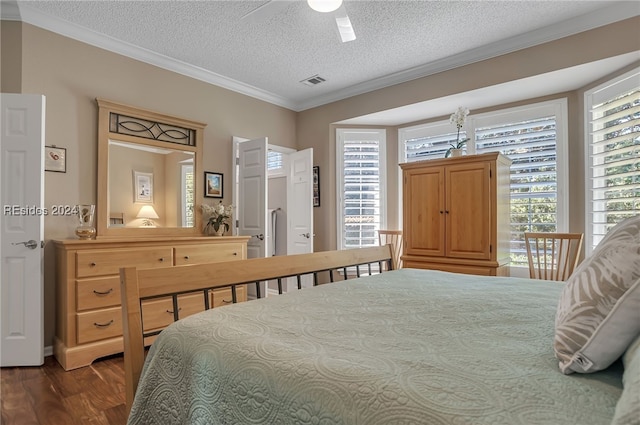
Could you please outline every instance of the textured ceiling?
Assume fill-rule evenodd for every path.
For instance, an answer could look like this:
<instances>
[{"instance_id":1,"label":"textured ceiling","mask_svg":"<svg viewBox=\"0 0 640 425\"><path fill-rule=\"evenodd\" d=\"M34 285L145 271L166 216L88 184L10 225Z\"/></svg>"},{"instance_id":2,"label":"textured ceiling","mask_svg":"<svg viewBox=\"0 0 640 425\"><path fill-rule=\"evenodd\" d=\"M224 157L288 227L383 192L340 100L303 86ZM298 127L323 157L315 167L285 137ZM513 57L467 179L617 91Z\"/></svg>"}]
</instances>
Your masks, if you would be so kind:
<instances>
[{"instance_id":1,"label":"textured ceiling","mask_svg":"<svg viewBox=\"0 0 640 425\"><path fill-rule=\"evenodd\" d=\"M236 89L295 110L300 110L352 95L560 37L637 14L640 10L640 2L580 1L344 1L345 6L357 36L355 41L344 43L340 41L332 14L315 13L304 1L289 1L273 17L254 20L240 18L267 2L262 1L18 1L21 16L24 21L76 38L122 50L135 57L138 50L142 57L155 56L151 62L208 80ZM299 81L316 74L327 81L311 88Z\"/></svg>"}]
</instances>

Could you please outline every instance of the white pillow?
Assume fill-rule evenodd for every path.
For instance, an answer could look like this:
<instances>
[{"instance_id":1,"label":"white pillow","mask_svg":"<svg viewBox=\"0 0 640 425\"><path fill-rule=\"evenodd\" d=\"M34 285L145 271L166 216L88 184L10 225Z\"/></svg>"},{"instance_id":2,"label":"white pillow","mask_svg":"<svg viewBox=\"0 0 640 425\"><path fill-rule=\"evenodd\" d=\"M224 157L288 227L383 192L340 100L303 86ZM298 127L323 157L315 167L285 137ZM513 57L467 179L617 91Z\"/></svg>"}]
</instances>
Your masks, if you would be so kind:
<instances>
[{"instance_id":1,"label":"white pillow","mask_svg":"<svg viewBox=\"0 0 640 425\"><path fill-rule=\"evenodd\" d=\"M567 374L575 372L587 373L605 369L623 354L636 336L640 334L640 215L623 220L611 230L597 247L592 256L586 259L578 266L567 282L560 299L556 316L556 329L554 341L554 348L561 372Z\"/></svg>"}]
</instances>

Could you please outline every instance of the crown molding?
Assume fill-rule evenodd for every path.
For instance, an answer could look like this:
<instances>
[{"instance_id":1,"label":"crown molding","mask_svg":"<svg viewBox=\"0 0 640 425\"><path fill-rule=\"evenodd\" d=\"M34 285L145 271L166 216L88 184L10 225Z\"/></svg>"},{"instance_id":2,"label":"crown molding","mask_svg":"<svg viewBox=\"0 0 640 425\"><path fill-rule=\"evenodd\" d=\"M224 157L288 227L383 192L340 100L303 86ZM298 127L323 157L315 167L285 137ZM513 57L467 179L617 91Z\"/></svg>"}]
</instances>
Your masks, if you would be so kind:
<instances>
[{"instance_id":1,"label":"crown molding","mask_svg":"<svg viewBox=\"0 0 640 425\"><path fill-rule=\"evenodd\" d=\"M29 6L28 2L21 2L19 6L21 21L84 43L137 60L183 75L264 101L285 108L295 110L295 103L285 98L272 93L224 76L190 64L157 53L152 51L114 38L42 12Z\"/></svg>"},{"instance_id":2,"label":"crown molding","mask_svg":"<svg viewBox=\"0 0 640 425\"><path fill-rule=\"evenodd\" d=\"M4 0L0 0L0 19L4 20L13 21L20 21L20 17L19 8L16 1Z\"/></svg>"},{"instance_id":3,"label":"crown molding","mask_svg":"<svg viewBox=\"0 0 640 425\"><path fill-rule=\"evenodd\" d=\"M407 70L395 73L304 101L298 102L224 76L116 39L44 13L32 7L26 2L21 2L18 7L15 1L2 1L2 19L19 20L70 38L183 75L298 112L416 79L495 57L565 37L639 15L640 9L639 3L634 1L613 2L606 9L579 16L563 22L458 54Z\"/></svg>"}]
</instances>

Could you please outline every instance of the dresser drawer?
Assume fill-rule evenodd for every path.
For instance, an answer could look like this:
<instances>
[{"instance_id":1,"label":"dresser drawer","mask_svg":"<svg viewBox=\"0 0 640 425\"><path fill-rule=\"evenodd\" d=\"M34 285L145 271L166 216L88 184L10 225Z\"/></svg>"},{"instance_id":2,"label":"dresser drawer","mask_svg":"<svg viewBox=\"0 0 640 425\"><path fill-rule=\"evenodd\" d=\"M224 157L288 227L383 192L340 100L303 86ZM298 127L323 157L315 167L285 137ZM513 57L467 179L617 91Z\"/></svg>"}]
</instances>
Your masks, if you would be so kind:
<instances>
[{"instance_id":1,"label":"dresser drawer","mask_svg":"<svg viewBox=\"0 0 640 425\"><path fill-rule=\"evenodd\" d=\"M212 307L219 307L227 305L232 304L233 301L231 288L223 288L221 289L217 289L212 291L213 296L213 300ZM237 302L243 302L247 300L246 289L246 285L241 285L236 287L236 294Z\"/></svg>"},{"instance_id":2,"label":"dresser drawer","mask_svg":"<svg viewBox=\"0 0 640 425\"><path fill-rule=\"evenodd\" d=\"M171 267L173 262L171 247L160 247L156 248L117 249L109 250L102 250L80 251L76 253L76 277L87 277L105 275L118 275L120 268L124 267L135 266L139 268Z\"/></svg>"},{"instance_id":3,"label":"dresser drawer","mask_svg":"<svg viewBox=\"0 0 640 425\"><path fill-rule=\"evenodd\" d=\"M115 307L96 311L77 313L77 338L79 344L120 336L122 335L122 316L121 307Z\"/></svg>"},{"instance_id":4,"label":"dresser drawer","mask_svg":"<svg viewBox=\"0 0 640 425\"><path fill-rule=\"evenodd\" d=\"M164 298L157 300L143 301L142 308L143 326L145 331L148 331L166 327L174 321L173 308L173 303L171 298ZM179 318L181 319L191 315L205 310L204 297L203 293L183 295L178 297Z\"/></svg>"},{"instance_id":5,"label":"dresser drawer","mask_svg":"<svg viewBox=\"0 0 640 425\"><path fill-rule=\"evenodd\" d=\"M239 260L244 258L243 253L244 244L240 243L227 243L223 244L203 245L189 245L174 247L175 265L197 264Z\"/></svg>"},{"instance_id":6,"label":"dresser drawer","mask_svg":"<svg viewBox=\"0 0 640 425\"><path fill-rule=\"evenodd\" d=\"M106 277L76 280L76 302L77 310L80 311L121 305L120 286L119 276Z\"/></svg>"}]
</instances>

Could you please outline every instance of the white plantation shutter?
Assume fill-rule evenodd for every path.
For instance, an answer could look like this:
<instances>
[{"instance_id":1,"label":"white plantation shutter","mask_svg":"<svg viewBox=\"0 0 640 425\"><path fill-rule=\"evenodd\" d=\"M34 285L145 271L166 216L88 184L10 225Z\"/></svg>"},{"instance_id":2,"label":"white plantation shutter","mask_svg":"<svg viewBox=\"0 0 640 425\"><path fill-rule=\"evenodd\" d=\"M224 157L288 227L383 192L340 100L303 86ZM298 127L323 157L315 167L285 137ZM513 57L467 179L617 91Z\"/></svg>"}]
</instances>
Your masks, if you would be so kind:
<instances>
[{"instance_id":1,"label":"white plantation shutter","mask_svg":"<svg viewBox=\"0 0 640 425\"><path fill-rule=\"evenodd\" d=\"M346 249L373 246L378 246L378 231L384 222L384 196L385 190L384 167L385 137L383 130L355 130L339 129L337 133L338 175L338 192L339 196L338 221L338 239L339 249Z\"/></svg>"},{"instance_id":2,"label":"white plantation shutter","mask_svg":"<svg viewBox=\"0 0 640 425\"><path fill-rule=\"evenodd\" d=\"M408 140L405 141L406 158L406 162L411 162L432 159L443 158L448 150L456 141L457 132L433 136L428 136L420 137ZM466 132L462 131L460 133L460 139L466 138ZM463 150L466 150L466 146Z\"/></svg>"},{"instance_id":3,"label":"white plantation shutter","mask_svg":"<svg viewBox=\"0 0 640 425\"><path fill-rule=\"evenodd\" d=\"M599 243L610 228L625 218L640 214L640 74L637 70L611 83L608 83L587 93L589 140L588 158L589 168L587 219L587 251L589 252Z\"/></svg>"},{"instance_id":4,"label":"white plantation shutter","mask_svg":"<svg viewBox=\"0 0 640 425\"><path fill-rule=\"evenodd\" d=\"M477 154L498 151L512 160L511 171L511 211L510 215L511 227L511 255L512 265L523 266L527 265L526 250L524 242L524 232L554 232L558 231L557 214L557 168L556 145L556 119L554 115L531 120L475 129L476 145Z\"/></svg>"}]
</instances>

